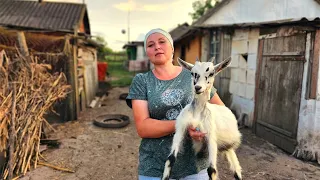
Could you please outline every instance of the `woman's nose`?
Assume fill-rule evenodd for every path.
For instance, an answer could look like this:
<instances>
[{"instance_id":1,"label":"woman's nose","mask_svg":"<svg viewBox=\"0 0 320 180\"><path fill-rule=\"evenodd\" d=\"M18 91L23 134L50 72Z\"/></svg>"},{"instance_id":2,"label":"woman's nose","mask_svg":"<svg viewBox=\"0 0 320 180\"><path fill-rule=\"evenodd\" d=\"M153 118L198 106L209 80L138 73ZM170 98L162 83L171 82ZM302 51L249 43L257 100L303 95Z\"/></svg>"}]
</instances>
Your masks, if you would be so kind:
<instances>
[{"instance_id":1,"label":"woman's nose","mask_svg":"<svg viewBox=\"0 0 320 180\"><path fill-rule=\"evenodd\" d=\"M155 45L155 49L159 49L160 47L160 46L157 42Z\"/></svg>"}]
</instances>

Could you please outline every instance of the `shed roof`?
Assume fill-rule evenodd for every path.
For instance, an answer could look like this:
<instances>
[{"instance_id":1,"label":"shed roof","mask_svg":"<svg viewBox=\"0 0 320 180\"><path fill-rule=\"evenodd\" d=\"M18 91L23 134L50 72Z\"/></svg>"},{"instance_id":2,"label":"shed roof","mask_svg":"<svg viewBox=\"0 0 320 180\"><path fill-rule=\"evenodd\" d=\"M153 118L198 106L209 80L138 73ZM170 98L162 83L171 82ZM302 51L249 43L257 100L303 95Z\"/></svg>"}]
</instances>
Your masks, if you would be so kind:
<instances>
[{"instance_id":1,"label":"shed roof","mask_svg":"<svg viewBox=\"0 0 320 180\"><path fill-rule=\"evenodd\" d=\"M30 1L8 0L1 0L0 13L0 26L13 27L17 27L29 29L52 30L57 31L70 32L74 32L75 27L79 27L80 22L85 21L84 23L86 34L90 34L90 30L89 21L87 13L87 9L85 4L69 3L45 2Z\"/></svg>"},{"instance_id":2,"label":"shed roof","mask_svg":"<svg viewBox=\"0 0 320 180\"><path fill-rule=\"evenodd\" d=\"M169 32L172 37L172 38L174 42L179 40L186 34L190 31L190 28L188 23L183 23L185 24L179 25L175 28Z\"/></svg>"}]
</instances>

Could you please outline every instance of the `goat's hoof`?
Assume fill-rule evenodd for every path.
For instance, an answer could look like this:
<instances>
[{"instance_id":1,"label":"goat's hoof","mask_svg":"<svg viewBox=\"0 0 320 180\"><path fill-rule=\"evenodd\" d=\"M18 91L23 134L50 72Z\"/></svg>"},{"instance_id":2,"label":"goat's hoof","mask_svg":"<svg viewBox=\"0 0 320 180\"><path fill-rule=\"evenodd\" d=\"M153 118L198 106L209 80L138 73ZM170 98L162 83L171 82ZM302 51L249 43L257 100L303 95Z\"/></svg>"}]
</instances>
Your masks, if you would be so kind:
<instances>
[{"instance_id":1,"label":"goat's hoof","mask_svg":"<svg viewBox=\"0 0 320 180\"><path fill-rule=\"evenodd\" d=\"M237 173L235 173L234 176L235 180L242 180L241 175L239 177Z\"/></svg>"}]
</instances>

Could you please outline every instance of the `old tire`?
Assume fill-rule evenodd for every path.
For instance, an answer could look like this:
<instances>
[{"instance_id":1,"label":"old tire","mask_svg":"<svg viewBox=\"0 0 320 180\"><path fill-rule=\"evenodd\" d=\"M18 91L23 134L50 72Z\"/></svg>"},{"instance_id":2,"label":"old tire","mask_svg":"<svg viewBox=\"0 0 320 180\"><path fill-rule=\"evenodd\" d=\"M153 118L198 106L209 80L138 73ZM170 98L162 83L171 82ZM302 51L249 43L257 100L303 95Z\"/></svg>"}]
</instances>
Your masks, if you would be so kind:
<instances>
[{"instance_id":1,"label":"old tire","mask_svg":"<svg viewBox=\"0 0 320 180\"><path fill-rule=\"evenodd\" d=\"M122 93L121 95L120 93L119 99L122 100L126 100L126 98L128 95L128 93Z\"/></svg>"},{"instance_id":2,"label":"old tire","mask_svg":"<svg viewBox=\"0 0 320 180\"><path fill-rule=\"evenodd\" d=\"M120 114L105 114L107 115L102 115L97 117L93 120L93 124L99 127L108 128L121 128L127 126L130 122L130 120L128 116ZM113 122L117 121L116 122L116 123Z\"/></svg>"}]
</instances>

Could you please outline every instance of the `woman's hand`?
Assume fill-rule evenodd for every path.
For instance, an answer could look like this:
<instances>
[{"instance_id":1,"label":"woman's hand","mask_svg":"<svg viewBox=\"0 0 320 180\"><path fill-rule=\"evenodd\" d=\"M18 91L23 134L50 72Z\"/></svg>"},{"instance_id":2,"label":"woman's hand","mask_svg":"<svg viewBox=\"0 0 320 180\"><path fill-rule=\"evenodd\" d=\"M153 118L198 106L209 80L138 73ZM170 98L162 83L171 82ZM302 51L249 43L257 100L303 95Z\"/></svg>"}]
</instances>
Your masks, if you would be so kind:
<instances>
[{"instance_id":1,"label":"woman's hand","mask_svg":"<svg viewBox=\"0 0 320 180\"><path fill-rule=\"evenodd\" d=\"M189 126L188 131L189 134L192 139L196 141L202 141L204 136L207 134L205 133L203 133L198 130L196 130L198 129L192 126Z\"/></svg>"}]
</instances>

